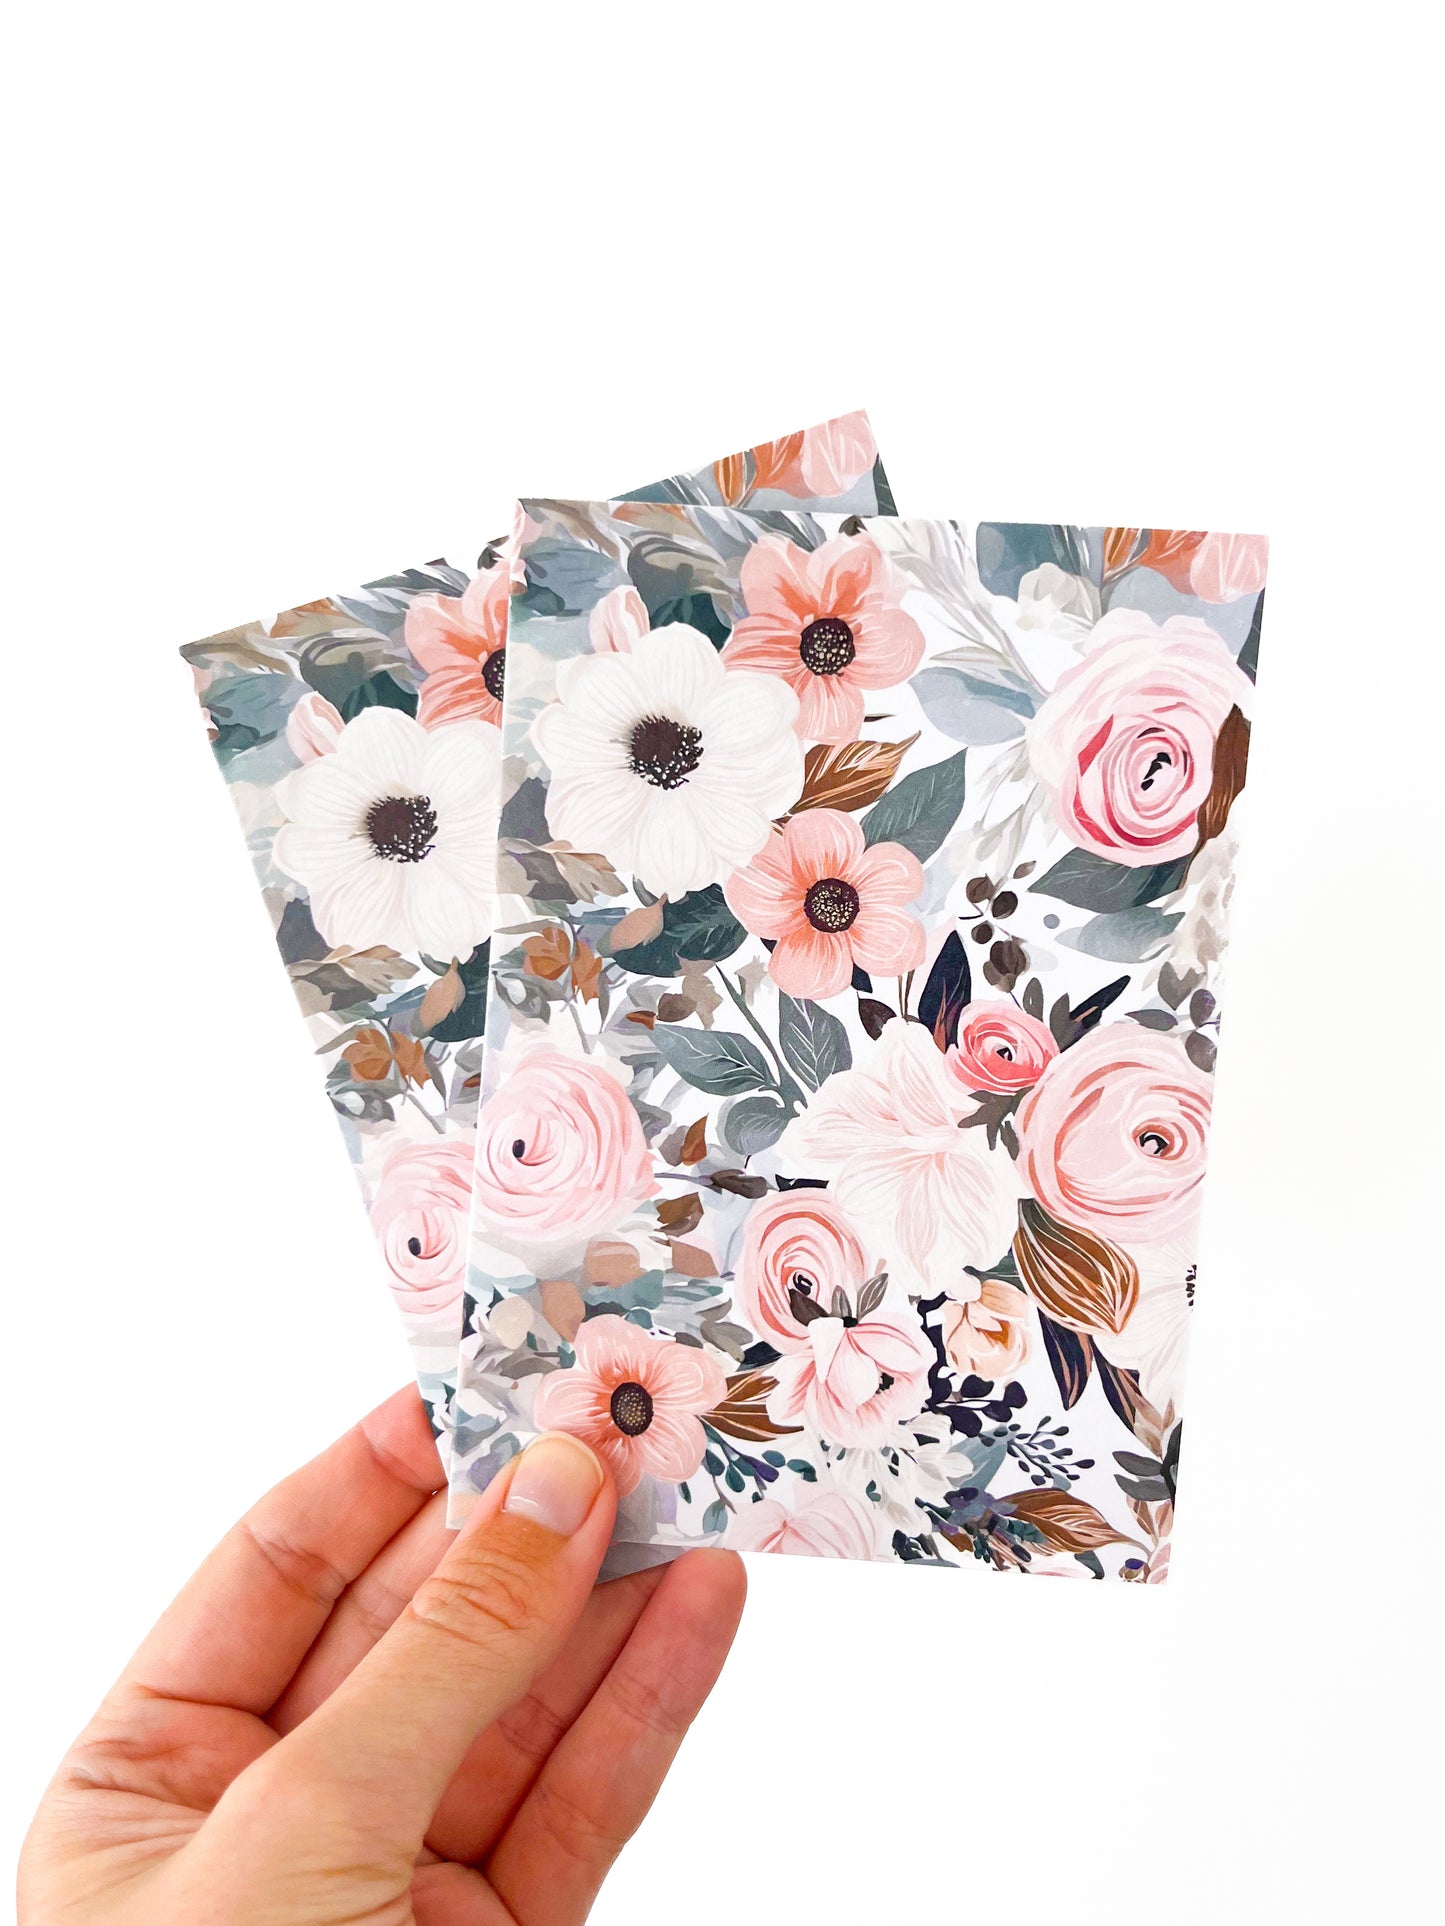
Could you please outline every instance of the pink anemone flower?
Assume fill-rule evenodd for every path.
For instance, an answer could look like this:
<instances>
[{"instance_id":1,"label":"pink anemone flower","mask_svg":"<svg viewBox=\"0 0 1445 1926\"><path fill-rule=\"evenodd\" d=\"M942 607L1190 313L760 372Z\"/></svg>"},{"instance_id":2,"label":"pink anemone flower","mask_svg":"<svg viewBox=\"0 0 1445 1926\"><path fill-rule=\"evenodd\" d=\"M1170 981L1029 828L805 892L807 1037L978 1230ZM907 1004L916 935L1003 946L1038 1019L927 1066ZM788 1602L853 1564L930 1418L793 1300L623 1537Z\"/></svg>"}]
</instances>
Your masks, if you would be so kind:
<instances>
[{"instance_id":1,"label":"pink anemone flower","mask_svg":"<svg viewBox=\"0 0 1445 1926\"><path fill-rule=\"evenodd\" d=\"M607 1461L620 1497L632 1491L646 1474L674 1484L698 1471L707 1443L700 1417L725 1399L728 1384L722 1368L704 1349L651 1335L618 1315L606 1314L584 1321L575 1338L576 1364L543 1377L534 1399L533 1414L538 1428L565 1431L581 1439Z\"/></svg>"},{"instance_id":2,"label":"pink anemone flower","mask_svg":"<svg viewBox=\"0 0 1445 1926\"><path fill-rule=\"evenodd\" d=\"M781 990L796 998L827 998L847 989L855 966L889 977L921 966L927 945L923 925L904 908L923 891L923 870L918 860L904 845L883 842L868 848L858 822L841 811L820 808L801 811L775 832L751 862L728 878L723 891L733 912L753 934L776 941L768 969Z\"/></svg>"}]
</instances>

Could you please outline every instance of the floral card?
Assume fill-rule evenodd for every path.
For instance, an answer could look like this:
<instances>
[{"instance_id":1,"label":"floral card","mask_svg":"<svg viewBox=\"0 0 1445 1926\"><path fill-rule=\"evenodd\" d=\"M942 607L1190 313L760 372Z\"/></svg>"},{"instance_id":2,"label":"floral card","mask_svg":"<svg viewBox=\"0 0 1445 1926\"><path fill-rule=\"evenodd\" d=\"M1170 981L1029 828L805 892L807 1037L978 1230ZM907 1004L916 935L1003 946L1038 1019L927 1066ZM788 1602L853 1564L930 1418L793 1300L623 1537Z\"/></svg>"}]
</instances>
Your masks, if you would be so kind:
<instances>
[{"instance_id":1,"label":"floral card","mask_svg":"<svg viewBox=\"0 0 1445 1926\"><path fill-rule=\"evenodd\" d=\"M307 1022L413 1352L417 1378L439 1430L445 1427L459 1332L490 936L502 711L514 540L486 547L474 571L437 561L186 646L218 764L231 790L294 991ZM893 504L865 415L843 416L643 490L633 499L663 503L816 504L873 513Z\"/></svg>"},{"instance_id":2,"label":"floral card","mask_svg":"<svg viewBox=\"0 0 1445 1926\"><path fill-rule=\"evenodd\" d=\"M498 890L473 1204L470 1294L453 1435L454 1517L527 1437L546 1427L576 1432L609 1458L622 1495L618 1547L639 1562L697 1545L1154 1581L1167 1573L1224 951L1263 602L1265 541L1212 533L937 522L529 502L506 686Z\"/></svg>"}]
</instances>

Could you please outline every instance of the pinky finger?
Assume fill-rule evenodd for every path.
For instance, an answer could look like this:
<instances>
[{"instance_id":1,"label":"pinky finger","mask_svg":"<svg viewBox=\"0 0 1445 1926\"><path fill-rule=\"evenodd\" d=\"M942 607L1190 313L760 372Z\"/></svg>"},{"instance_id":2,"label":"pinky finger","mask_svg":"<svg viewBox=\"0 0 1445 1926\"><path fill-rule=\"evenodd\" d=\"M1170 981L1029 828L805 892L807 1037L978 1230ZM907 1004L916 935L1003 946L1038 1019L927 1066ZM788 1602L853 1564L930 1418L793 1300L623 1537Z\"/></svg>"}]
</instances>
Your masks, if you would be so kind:
<instances>
[{"instance_id":1,"label":"pinky finger","mask_svg":"<svg viewBox=\"0 0 1445 1926\"><path fill-rule=\"evenodd\" d=\"M692 1722L714 1684L737 1629L747 1588L742 1563L734 1553L698 1551L684 1557L668 1571L605 1679L554 1753L492 1855L486 1872L494 1889L520 1926L581 1926L614 1859L645 1817Z\"/></svg>"}]
</instances>

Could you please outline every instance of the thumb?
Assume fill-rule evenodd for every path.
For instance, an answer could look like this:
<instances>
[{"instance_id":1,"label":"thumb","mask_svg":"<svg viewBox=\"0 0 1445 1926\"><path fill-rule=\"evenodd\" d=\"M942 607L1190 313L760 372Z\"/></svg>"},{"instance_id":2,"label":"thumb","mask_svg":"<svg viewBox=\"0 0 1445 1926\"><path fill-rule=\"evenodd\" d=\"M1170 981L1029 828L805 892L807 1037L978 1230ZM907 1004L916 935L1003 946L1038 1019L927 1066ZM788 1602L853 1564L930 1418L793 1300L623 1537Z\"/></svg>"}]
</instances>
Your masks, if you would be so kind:
<instances>
[{"instance_id":1,"label":"thumb","mask_svg":"<svg viewBox=\"0 0 1445 1926\"><path fill-rule=\"evenodd\" d=\"M326 1787L381 1838L419 1845L439 1800L477 1735L527 1692L533 1679L556 1655L583 1609L607 1546L615 1510L614 1491L601 1463L583 1443L561 1432L539 1437L497 1477L434 1573L424 1581L399 1619L333 1695L258 1763L290 1786Z\"/></svg>"}]
</instances>

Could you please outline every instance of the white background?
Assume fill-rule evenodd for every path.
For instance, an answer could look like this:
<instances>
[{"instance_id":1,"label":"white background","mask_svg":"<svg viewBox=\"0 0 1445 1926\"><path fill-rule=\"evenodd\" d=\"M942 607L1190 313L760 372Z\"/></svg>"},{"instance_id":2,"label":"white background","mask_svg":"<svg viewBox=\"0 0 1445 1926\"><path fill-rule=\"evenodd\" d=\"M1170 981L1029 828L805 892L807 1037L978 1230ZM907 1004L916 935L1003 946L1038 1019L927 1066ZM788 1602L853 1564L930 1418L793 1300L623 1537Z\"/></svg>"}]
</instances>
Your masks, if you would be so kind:
<instances>
[{"instance_id":1,"label":"white background","mask_svg":"<svg viewBox=\"0 0 1445 1926\"><path fill-rule=\"evenodd\" d=\"M8 484L3 601L7 1338L5 1832L17 1838L55 1758L162 1603L243 1504L406 1376L406 1358L348 1169L175 648L202 633L444 553L468 562L520 491L601 495L859 404L868 408L904 512L1267 531L1274 538L1245 855L1231 965L1174 1579L1163 1591L756 1559L741 1643L652 1818L608 1885L597 1920L718 1922L1417 1920L1434 1909L1440 1600L1441 574L1431 75L1425 8L685 5L33 7L6 31Z\"/></svg>"}]
</instances>

